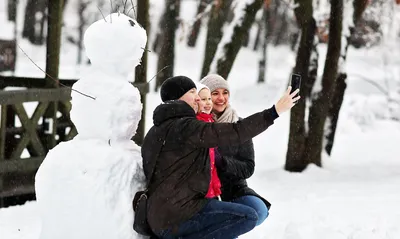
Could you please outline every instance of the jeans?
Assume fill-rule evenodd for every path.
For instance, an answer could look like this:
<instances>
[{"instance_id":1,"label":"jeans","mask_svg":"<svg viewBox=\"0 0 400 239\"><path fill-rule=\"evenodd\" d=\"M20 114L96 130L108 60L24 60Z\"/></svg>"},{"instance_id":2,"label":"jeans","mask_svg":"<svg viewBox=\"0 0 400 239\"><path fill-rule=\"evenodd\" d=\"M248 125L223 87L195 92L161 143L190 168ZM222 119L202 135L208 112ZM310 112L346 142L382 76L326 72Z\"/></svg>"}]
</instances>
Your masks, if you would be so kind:
<instances>
[{"instance_id":1,"label":"jeans","mask_svg":"<svg viewBox=\"0 0 400 239\"><path fill-rule=\"evenodd\" d=\"M163 239L171 239L175 238L184 239L230 239L235 238L250 231L255 227L258 220L257 213L253 208L240 204L229 202L224 202L214 199L210 199L208 203L204 206L205 207L187 221L179 225L176 231L173 232L169 229L159 232L157 236Z\"/></svg>"},{"instance_id":2,"label":"jeans","mask_svg":"<svg viewBox=\"0 0 400 239\"><path fill-rule=\"evenodd\" d=\"M258 226L262 223L263 223L266 218L268 217L269 213L268 209L263 201L259 198L255 196L250 195L246 195L232 200L233 203L236 203L248 206L252 208L256 211L258 218L258 220L256 226Z\"/></svg>"}]
</instances>

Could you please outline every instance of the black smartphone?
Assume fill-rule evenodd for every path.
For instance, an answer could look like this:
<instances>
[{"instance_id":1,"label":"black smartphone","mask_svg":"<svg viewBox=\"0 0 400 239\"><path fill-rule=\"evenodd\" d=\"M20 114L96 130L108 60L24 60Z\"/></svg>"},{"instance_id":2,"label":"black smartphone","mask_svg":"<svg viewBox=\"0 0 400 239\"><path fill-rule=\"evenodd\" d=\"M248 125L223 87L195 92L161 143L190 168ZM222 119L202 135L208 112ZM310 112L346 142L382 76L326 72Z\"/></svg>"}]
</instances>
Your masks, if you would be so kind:
<instances>
[{"instance_id":1,"label":"black smartphone","mask_svg":"<svg viewBox=\"0 0 400 239\"><path fill-rule=\"evenodd\" d=\"M291 86L292 88L290 93L293 93L295 90L300 89L301 81L301 75L299 74L292 73L291 76ZM300 94L296 94L297 97ZM297 102L298 101L294 102L297 103Z\"/></svg>"}]
</instances>

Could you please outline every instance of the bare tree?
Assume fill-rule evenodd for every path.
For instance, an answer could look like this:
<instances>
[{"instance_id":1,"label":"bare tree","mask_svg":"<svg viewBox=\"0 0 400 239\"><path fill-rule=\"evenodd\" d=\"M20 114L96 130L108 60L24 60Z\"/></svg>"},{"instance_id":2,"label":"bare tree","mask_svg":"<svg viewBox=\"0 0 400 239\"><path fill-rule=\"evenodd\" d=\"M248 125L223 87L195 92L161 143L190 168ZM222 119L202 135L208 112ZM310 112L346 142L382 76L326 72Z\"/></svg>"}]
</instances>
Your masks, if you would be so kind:
<instances>
[{"instance_id":1,"label":"bare tree","mask_svg":"<svg viewBox=\"0 0 400 239\"><path fill-rule=\"evenodd\" d=\"M202 17L195 17L197 18L194 23L190 31L189 37L187 43L188 46L193 47L195 46L197 41L200 30L201 25L202 21ZM200 16L205 10L207 6L207 5L211 4L211 1L213 0L200 0L197 11L197 15L195 16Z\"/></svg>"},{"instance_id":2,"label":"bare tree","mask_svg":"<svg viewBox=\"0 0 400 239\"><path fill-rule=\"evenodd\" d=\"M288 146L286 157L285 171L300 172L308 165L308 160L304 156L304 151L306 147L307 135L306 129L307 129L305 120L306 114L306 103L310 96L311 89L315 80L314 75L309 73L314 71L318 61L311 61L311 57L311 56L318 57L316 54L316 43L315 38L316 26L316 22L313 16L313 9L312 0L296 0L295 3L299 5L295 10L295 15L298 23L301 29L295 66L293 72L302 75L302 79L301 86L302 92L301 94L303 98L297 103L296 107L292 107L290 118L290 128ZM312 62L315 64L309 64Z\"/></svg>"},{"instance_id":3,"label":"bare tree","mask_svg":"<svg viewBox=\"0 0 400 239\"><path fill-rule=\"evenodd\" d=\"M350 39L351 39L355 31L356 26L368 4L368 0L355 0L351 3L354 5L350 8L354 10L350 16L344 16L347 17L352 18L352 24L343 27L348 28L347 35L342 36L342 51L340 57L340 61L339 70L335 86L333 90L333 95L330 102L329 114L328 114L326 131L324 140L326 140L325 145L325 150L329 156L330 155L333 147L336 130L340 111L342 104L344 96L345 90L347 86L346 79L347 81L347 74L345 70L345 65L347 57L348 48L351 43Z\"/></svg>"},{"instance_id":4,"label":"bare tree","mask_svg":"<svg viewBox=\"0 0 400 239\"><path fill-rule=\"evenodd\" d=\"M78 41L77 43L78 47L77 62L79 65L82 61L83 41L85 27L87 24L88 23L87 20L84 15L85 11L90 3L90 1L86 0L80 0L78 6L78 15L79 19L78 34Z\"/></svg>"},{"instance_id":5,"label":"bare tree","mask_svg":"<svg viewBox=\"0 0 400 239\"><path fill-rule=\"evenodd\" d=\"M46 17L47 0L28 0L25 10L24 24L23 27L22 37L27 38L32 44L40 45L44 43L44 25Z\"/></svg>"},{"instance_id":6,"label":"bare tree","mask_svg":"<svg viewBox=\"0 0 400 239\"><path fill-rule=\"evenodd\" d=\"M232 3L232 0L216 0L213 4L210 15L208 24L206 42L205 52L202 69L201 76L202 77L208 74L210 70L210 65L217 50L218 45L221 40L223 34L222 29L227 17L230 7Z\"/></svg>"},{"instance_id":7,"label":"bare tree","mask_svg":"<svg viewBox=\"0 0 400 239\"><path fill-rule=\"evenodd\" d=\"M53 79L59 80L59 65L60 59L61 37L63 5L63 0L55 0L53 1L49 1L48 6L49 17L48 20L47 29L48 35L47 33L46 52L46 88L55 88L59 87L59 82ZM58 103L60 102L51 102L46 110L42 119L43 121L43 125L47 125L48 120L53 121L53 126L56 130L57 121ZM46 149L51 149L56 146L57 142L56 137L57 131L53 129L53 131L45 136L46 145Z\"/></svg>"},{"instance_id":8,"label":"bare tree","mask_svg":"<svg viewBox=\"0 0 400 239\"><path fill-rule=\"evenodd\" d=\"M257 38L262 45L260 50L259 48L259 52L260 56L259 62L258 83L266 82L265 81L265 76L267 61L267 46L268 48L270 29L268 28L269 22L270 10L270 6L269 6L266 1L262 10L263 11L262 18L259 29L259 35ZM256 49L258 44L256 41L254 48Z\"/></svg>"},{"instance_id":9,"label":"bare tree","mask_svg":"<svg viewBox=\"0 0 400 239\"><path fill-rule=\"evenodd\" d=\"M16 22L17 9L18 1L14 0L8 0L7 6L8 8L8 20L11 21Z\"/></svg>"},{"instance_id":10,"label":"bare tree","mask_svg":"<svg viewBox=\"0 0 400 239\"><path fill-rule=\"evenodd\" d=\"M331 0L331 8L329 28L329 39L323 75L321 81L321 86L315 86L313 91L312 102L308 119L309 125L309 132L307 140L307 145L304 152L304 158L310 163L312 163L318 166L322 166L321 156L323 145L324 126L328 115L330 103L335 85L338 71L338 65L341 49L342 26L343 16L343 0Z\"/></svg>"},{"instance_id":11,"label":"bare tree","mask_svg":"<svg viewBox=\"0 0 400 239\"><path fill-rule=\"evenodd\" d=\"M142 26L147 32L148 37L150 30L149 11L149 0L138 0L137 11L138 12L137 19L138 23L142 25ZM142 145L145 133L145 126L146 104L146 92L143 90L140 91L142 106L143 104L141 116L142 116L138 126L137 132L135 136L134 135L134 140L138 145ZM135 76L135 83L146 84L147 80L147 51L145 51L142 58L141 65L136 67Z\"/></svg>"},{"instance_id":12,"label":"bare tree","mask_svg":"<svg viewBox=\"0 0 400 239\"><path fill-rule=\"evenodd\" d=\"M175 37L175 32L179 25L178 19L180 7L180 0L166 0L166 5L164 23L162 35L161 47L158 55L158 59L157 68L159 73L156 78L156 86L155 90L157 90L165 80L169 77L173 76L174 65Z\"/></svg>"},{"instance_id":13,"label":"bare tree","mask_svg":"<svg viewBox=\"0 0 400 239\"><path fill-rule=\"evenodd\" d=\"M244 36L248 34L248 30L254 22L256 13L260 10L263 4L264 0L255 0L251 1L245 1L247 2L238 1L236 6L234 10L235 15L233 20L228 26L219 44L215 55L211 63L209 72L217 73L226 79L227 78L239 51L242 46L242 41L244 40Z\"/></svg>"}]
</instances>

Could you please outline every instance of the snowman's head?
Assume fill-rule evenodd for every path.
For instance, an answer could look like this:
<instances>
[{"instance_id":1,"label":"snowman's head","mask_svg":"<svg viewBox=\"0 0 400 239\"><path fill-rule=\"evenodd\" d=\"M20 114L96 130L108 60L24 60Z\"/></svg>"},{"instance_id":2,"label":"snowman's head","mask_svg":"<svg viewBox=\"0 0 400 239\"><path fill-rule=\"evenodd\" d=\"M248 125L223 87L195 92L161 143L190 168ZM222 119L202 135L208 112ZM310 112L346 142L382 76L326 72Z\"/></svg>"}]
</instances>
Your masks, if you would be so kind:
<instances>
[{"instance_id":1,"label":"snowman's head","mask_svg":"<svg viewBox=\"0 0 400 239\"><path fill-rule=\"evenodd\" d=\"M143 53L146 46L147 38L146 32L137 21L121 13L113 13L102 19L101 19L89 26L84 35L84 45L86 50L86 54L91 61L92 64L103 69L111 69L122 74L127 74L133 71L135 66L140 64Z\"/></svg>"}]
</instances>

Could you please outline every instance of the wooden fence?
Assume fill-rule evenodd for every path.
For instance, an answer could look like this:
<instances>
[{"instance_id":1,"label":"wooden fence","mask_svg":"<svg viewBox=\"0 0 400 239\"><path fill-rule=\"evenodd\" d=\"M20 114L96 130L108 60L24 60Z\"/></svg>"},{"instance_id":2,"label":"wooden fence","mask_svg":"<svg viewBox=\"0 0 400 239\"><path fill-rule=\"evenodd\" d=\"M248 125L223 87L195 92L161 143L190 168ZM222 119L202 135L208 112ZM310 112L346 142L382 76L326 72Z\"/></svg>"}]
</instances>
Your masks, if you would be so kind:
<instances>
[{"instance_id":1,"label":"wooden fence","mask_svg":"<svg viewBox=\"0 0 400 239\"><path fill-rule=\"evenodd\" d=\"M50 88L44 88L47 82L43 79L31 78L5 77L0 76L0 105L1 109L0 116L0 208L2 205L2 199L6 197L22 195L34 193L34 177L37 170L48 151L57 145L60 141L67 141L73 138L77 133L76 129L70 119L69 114L71 106L70 101L70 87ZM135 85L142 92L148 92L148 84ZM77 80L59 80L63 85L70 86Z\"/></svg>"}]
</instances>

